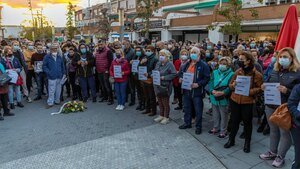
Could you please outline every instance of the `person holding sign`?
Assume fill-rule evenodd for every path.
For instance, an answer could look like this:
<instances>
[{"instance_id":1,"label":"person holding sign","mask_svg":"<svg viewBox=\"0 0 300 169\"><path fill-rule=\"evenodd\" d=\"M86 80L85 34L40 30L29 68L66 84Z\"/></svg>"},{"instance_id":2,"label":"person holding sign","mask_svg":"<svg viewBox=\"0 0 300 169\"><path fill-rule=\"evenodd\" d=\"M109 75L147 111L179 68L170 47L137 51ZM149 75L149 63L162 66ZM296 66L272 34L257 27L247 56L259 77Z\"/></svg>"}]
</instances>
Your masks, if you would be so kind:
<instances>
[{"instance_id":1,"label":"person holding sign","mask_svg":"<svg viewBox=\"0 0 300 169\"><path fill-rule=\"evenodd\" d=\"M224 146L224 148L229 148L235 145L235 138L237 133L239 129L240 122L243 121L244 125L245 138L245 142L243 151L246 153L250 153L250 146L252 131L253 107L255 100L256 95L262 92L260 87L263 81L262 74L257 71L254 66L255 61L254 58L250 52L241 52L239 56L238 64L240 68L236 71L231 80L229 84L230 89L233 91L230 98L231 117L230 115L231 123L231 131L229 136L229 140ZM235 93L235 90L237 86L238 80L237 82L239 76L245 79L250 78L250 84L244 84L245 86L249 86L249 93L243 95Z\"/></svg>"},{"instance_id":2,"label":"person holding sign","mask_svg":"<svg viewBox=\"0 0 300 169\"><path fill-rule=\"evenodd\" d=\"M183 89L184 115L184 124L180 126L179 125L179 129L184 129L191 128L192 126L192 106L194 106L196 117L196 121L195 123L196 129L195 133L198 135L202 133L202 125L203 103L203 99L205 95L205 87L209 81L210 77L210 70L208 65L200 59L200 49L194 46L191 50L190 58L191 60L184 65L183 66L179 74L179 82L182 83L184 74L185 73L193 74L192 82L190 86L191 90L185 89Z\"/></svg>"},{"instance_id":3,"label":"person holding sign","mask_svg":"<svg viewBox=\"0 0 300 169\"><path fill-rule=\"evenodd\" d=\"M300 168L300 84L297 84L293 89L290 96L288 100L288 107L290 114L291 112L292 120L292 126L291 133L294 144L295 156L294 162L292 168L292 169L296 169Z\"/></svg>"},{"instance_id":4,"label":"person holding sign","mask_svg":"<svg viewBox=\"0 0 300 169\"><path fill-rule=\"evenodd\" d=\"M128 62L124 57L124 54L122 50L120 49L116 49L115 51L116 57L113 61L110 68L110 74L111 78L114 78L114 83L115 93L117 97L117 100L118 104L116 108L116 110L120 110L120 111L124 110L125 106L126 98L126 89L127 85L128 77L130 73L130 68ZM122 75L120 76L116 76L117 71ZM120 67L117 69L116 68L116 67Z\"/></svg>"},{"instance_id":5,"label":"person holding sign","mask_svg":"<svg viewBox=\"0 0 300 169\"><path fill-rule=\"evenodd\" d=\"M277 60L274 65L274 68L264 83L279 83L279 86L277 88L280 93L280 101L282 105L287 102L292 90L294 86L300 82L300 70L299 72L300 65L295 53L292 48L283 48L278 54ZM260 158L264 160L274 160L272 165L277 167L281 167L284 163L284 159L287 152L291 146L292 142L290 132L282 129L272 123L268 120L270 128L270 145L269 150L265 153L260 155ZM265 109L267 120L271 116L279 105L275 105L267 104ZM266 86L262 85L262 89L264 90Z\"/></svg>"},{"instance_id":6,"label":"person holding sign","mask_svg":"<svg viewBox=\"0 0 300 169\"><path fill-rule=\"evenodd\" d=\"M132 72L131 73L133 77L133 86L134 84L137 91L138 105L136 108L136 110L138 110L143 111L145 108L145 96L143 95L143 91L142 82L138 80L138 66L140 63L140 62L145 56L144 50L139 46L136 46L135 49L135 55L133 59L130 63L132 68Z\"/></svg>"},{"instance_id":7,"label":"person holding sign","mask_svg":"<svg viewBox=\"0 0 300 169\"><path fill-rule=\"evenodd\" d=\"M228 120L228 104L229 100L228 99L230 94L229 83L234 73L230 67L231 63L231 59L228 57L222 57L219 61L218 66L219 64L218 69L214 70L212 74L211 79L209 83L210 102L212 103L212 111L213 115L214 127L208 132L211 134L216 134L220 132L219 136L217 137L221 138L225 138L227 134L226 132Z\"/></svg>"},{"instance_id":8,"label":"person holding sign","mask_svg":"<svg viewBox=\"0 0 300 169\"><path fill-rule=\"evenodd\" d=\"M173 64L169 59L171 55L171 54L168 50L164 49L159 52L159 61L156 65L155 69L152 71L153 79L154 90L158 101L160 111L160 115L156 118L153 120L162 124L167 124L169 121L169 116L170 108L169 99L171 94L172 88L172 81L176 75L176 70ZM159 77L154 77L154 71L156 71L158 76ZM156 82L156 78L158 78L158 83L154 83Z\"/></svg>"},{"instance_id":9,"label":"person holding sign","mask_svg":"<svg viewBox=\"0 0 300 169\"><path fill-rule=\"evenodd\" d=\"M153 85L153 80L151 76L152 74L152 70L154 70L156 65L158 61L156 58L155 53L155 48L152 46L150 45L146 47L146 51L145 53L146 57L141 60L139 67L142 66L146 66L147 70L147 73L144 73L144 76L148 79L146 80L142 80L143 86L143 90L144 90L143 94L145 97L145 99L146 111L141 114L148 114L148 116L155 116L157 112L156 98Z\"/></svg>"}]
</instances>

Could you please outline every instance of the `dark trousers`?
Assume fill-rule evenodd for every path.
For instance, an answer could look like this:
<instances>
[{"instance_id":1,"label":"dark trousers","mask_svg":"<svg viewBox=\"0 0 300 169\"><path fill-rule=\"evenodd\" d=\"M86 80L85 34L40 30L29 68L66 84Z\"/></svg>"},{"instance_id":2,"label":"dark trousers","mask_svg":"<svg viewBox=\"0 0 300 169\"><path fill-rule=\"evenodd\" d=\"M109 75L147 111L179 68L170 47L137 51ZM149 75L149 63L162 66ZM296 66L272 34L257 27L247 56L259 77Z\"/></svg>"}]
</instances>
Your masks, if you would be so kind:
<instances>
[{"instance_id":1,"label":"dark trousers","mask_svg":"<svg viewBox=\"0 0 300 169\"><path fill-rule=\"evenodd\" d=\"M109 74L107 73L98 73L99 82L100 82L101 91L103 92L102 94L103 98L111 100L113 100L112 88L110 83L109 80Z\"/></svg>"},{"instance_id":2,"label":"dark trousers","mask_svg":"<svg viewBox=\"0 0 300 169\"><path fill-rule=\"evenodd\" d=\"M137 76L133 76L134 82L136 89L137 93L138 101L140 105L145 105L145 98L143 86L143 82L139 81Z\"/></svg>"},{"instance_id":3,"label":"dark trousers","mask_svg":"<svg viewBox=\"0 0 300 169\"><path fill-rule=\"evenodd\" d=\"M61 91L61 95L60 96L62 101L64 94L64 88L66 88L68 97L71 95L71 88L69 80L65 80L67 81L62 85Z\"/></svg>"},{"instance_id":4,"label":"dark trousers","mask_svg":"<svg viewBox=\"0 0 300 169\"><path fill-rule=\"evenodd\" d=\"M157 113L156 98L154 90L153 84L151 84L143 83L143 86L144 92L143 92L145 96L145 103L146 111L150 113L156 114Z\"/></svg>"},{"instance_id":5,"label":"dark trousers","mask_svg":"<svg viewBox=\"0 0 300 169\"><path fill-rule=\"evenodd\" d=\"M181 86L180 85L176 86L173 85L174 89L174 99L177 98L178 100L178 105L181 109L183 105L182 100L182 93Z\"/></svg>"},{"instance_id":6,"label":"dark trousers","mask_svg":"<svg viewBox=\"0 0 300 169\"><path fill-rule=\"evenodd\" d=\"M169 118L170 108L169 100L169 96L165 97L161 97L159 96L157 97L160 111L160 116L167 118Z\"/></svg>"},{"instance_id":7,"label":"dark trousers","mask_svg":"<svg viewBox=\"0 0 300 169\"><path fill-rule=\"evenodd\" d=\"M36 77L34 71L35 70L28 70L26 77L26 84L29 94L30 94L33 84L32 85L32 81L34 78L36 82Z\"/></svg>"},{"instance_id":8,"label":"dark trousers","mask_svg":"<svg viewBox=\"0 0 300 169\"><path fill-rule=\"evenodd\" d=\"M96 73L94 74L95 84L96 92L101 94L99 95L102 95L100 84L98 76L98 73Z\"/></svg>"},{"instance_id":9,"label":"dark trousers","mask_svg":"<svg viewBox=\"0 0 300 169\"><path fill-rule=\"evenodd\" d=\"M201 96L197 97L193 97L191 93L192 92L187 92L183 95L184 109L184 121L186 125L191 125L192 121L192 108L194 108L196 117L195 126L198 129L202 129L202 123L203 105L203 99Z\"/></svg>"},{"instance_id":10,"label":"dark trousers","mask_svg":"<svg viewBox=\"0 0 300 169\"><path fill-rule=\"evenodd\" d=\"M71 86L72 90L73 97L82 97L81 92L80 86L77 84L76 83L76 72L69 72L69 82Z\"/></svg>"},{"instance_id":11,"label":"dark trousers","mask_svg":"<svg viewBox=\"0 0 300 169\"><path fill-rule=\"evenodd\" d=\"M300 169L300 126L294 126L294 128L293 126L291 130L292 138L294 143L295 157L294 162L292 166L292 169Z\"/></svg>"},{"instance_id":12,"label":"dark trousers","mask_svg":"<svg viewBox=\"0 0 300 169\"><path fill-rule=\"evenodd\" d=\"M136 86L134 78L135 77L131 74L128 78L127 92L126 97L126 101L128 98L129 93L130 95L130 101L131 103L135 103L136 91Z\"/></svg>"},{"instance_id":13,"label":"dark trousers","mask_svg":"<svg viewBox=\"0 0 300 169\"><path fill-rule=\"evenodd\" d=\"M1 103L4 113L4 114L8 114L10 111L8 108L8 95L6 94L0 94L0 99Z\"/></svg>"},{"instance_id":14,"label":"dark trousers","mask_svg":"<svg viewBox=\"0 0 300 169\"><path fill-rule=\"evenodd\" d=\"M46 86L46 90L48 90L48 86L46 74L43 72L39 72L41 73L37 73L35 74L36 76L38 88L37 97L41 97L43 92L44 92L44 86Z\"/></svg>"},{"instance_id":15,"label":"dark trousers","mask_svg":"<svg viewBox=\"0 0 300 169\"><path fill-rule=\"evenodd\" d=\"M88 98L88 89L92 90L91 91L92 97L95 98L97 97L96 93L95 84L94 76L89 76L91 77L79 77L79 82L83 97L84 98Z\"/></svg>"},{"instance_id":16,"label":"dark trousers","mask_svg":"<svg viewBox=\"0 0 300 169\"><path fill-rule=\"evenodd\" d=\"M253 104L238 104L235 102L231 100L230 99L231 114L230 118L231 122L230 126L231 125L230 139L235 140L236 135L239 129L240 124L241 120L244 124L245 141L251 141L252 129L253 110Z\"/></svg>"}]
</instances>

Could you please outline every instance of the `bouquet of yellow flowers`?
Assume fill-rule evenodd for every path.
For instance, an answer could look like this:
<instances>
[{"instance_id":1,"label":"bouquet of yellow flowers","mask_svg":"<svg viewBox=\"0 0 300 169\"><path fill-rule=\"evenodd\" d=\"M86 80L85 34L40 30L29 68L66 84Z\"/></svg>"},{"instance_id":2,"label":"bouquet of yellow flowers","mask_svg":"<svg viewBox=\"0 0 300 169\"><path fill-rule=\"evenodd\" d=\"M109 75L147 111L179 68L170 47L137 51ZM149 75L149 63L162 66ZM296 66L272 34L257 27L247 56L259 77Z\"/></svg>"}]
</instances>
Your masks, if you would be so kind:
<instances>
[{"instance_id":1,"label":"bouquet of yellow flowers","mask_svg":"<svg viewBox=\"0 0 300 169\"><path fill-rule=\"evenodd\" d=\"M74 101L70 101L66 103L65 103L62 110L62 113L69 114L67 113L83 112L85 108L85 107L84 103L80 101L81 102Z\"/></svg>"}]
</instances>

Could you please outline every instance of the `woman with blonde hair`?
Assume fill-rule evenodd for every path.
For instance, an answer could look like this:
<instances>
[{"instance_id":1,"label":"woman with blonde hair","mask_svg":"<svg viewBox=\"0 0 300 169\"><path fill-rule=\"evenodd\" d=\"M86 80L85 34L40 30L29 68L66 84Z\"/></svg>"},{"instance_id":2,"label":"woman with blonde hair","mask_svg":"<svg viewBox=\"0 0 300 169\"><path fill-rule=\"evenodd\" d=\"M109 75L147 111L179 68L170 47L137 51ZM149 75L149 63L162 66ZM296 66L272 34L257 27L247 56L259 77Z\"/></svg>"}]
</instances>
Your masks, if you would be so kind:
<instances>
[{"instance_id":1,"label":"woman with blonde hair","mask_svg":"<svg viewBox=\"0 0 300 169\"><path fill-rule=\"evenodd\" d=\"M117 97L118 104L116 108L116 110L124 110L125 106L126 98L126 89L127 85L128 77L130 73L130 68L128 62L124 57L124 54L122 50L120 49L116 49L115 51L116 57L113 61L110 67L110 75L114 80L114 85L115 93ZM117 68L120 67L121 71L120 69L121 72L114 72L119 69Z\"/></svg>"},{"instance_id":2,"label":"woman with blonde hair","mask_svg":"<svg viewBox=\"0 0 300 169\"><path fill-rule=\"evenodd\" d=\"M292 90L295 85L299 83L300 77L300 72L299 70L300 66L295 53L296 52L290 47L281 49L277 56L276 61L274 65L274 69L268 77L264 83L279 83L281 84L277 87L281 94L281 105L287 102ZM270 128L270 145L269 150L265 153L260 155L259 157L264 160L274 160L272 164L275 167L282 167L285 161L284 160L286 154L290 147L292 143L290 132L280 128L272 123L273 122L268 121ZM267 116L267 120L272 115L278 106L276 105L266 105L265 110ZM262 90L264 87L262 84Z\"/></svg>"},{"instance_id":3,"label":"woman with blonde hair","mask_svg":"<svg viewBox=\"0 0 300 169\"><path fill-rule=\"evenodd\" d=\"M160 122L162 124L167 124L169 121L169 117L170 107L169 100L172 90L172 81L176 75L176 70L172 62L169 60L172 55L171 54L168 50L164 49L162 49L159 53L159 61L156 65L154 71L159 71L160 77L160 85L158 85L154 84L154 89L158 102L160 111L160 115L158 117L154 119L156 122Z\"/></svg>"}]
</instances>

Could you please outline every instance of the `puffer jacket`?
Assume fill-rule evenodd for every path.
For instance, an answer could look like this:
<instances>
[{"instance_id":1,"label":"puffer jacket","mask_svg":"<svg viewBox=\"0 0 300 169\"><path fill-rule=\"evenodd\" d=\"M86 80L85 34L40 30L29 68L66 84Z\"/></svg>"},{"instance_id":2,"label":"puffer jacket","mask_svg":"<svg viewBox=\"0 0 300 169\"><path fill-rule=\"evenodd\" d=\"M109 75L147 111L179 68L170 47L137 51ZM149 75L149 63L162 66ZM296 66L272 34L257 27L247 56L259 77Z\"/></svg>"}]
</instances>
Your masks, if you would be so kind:
<instances>
[{"instance_id":1,"label":"puffer jacket","mask_svg":"<svg viewBox=\"0 0 300 169\"><path fill-rule=\"evenodd\" d=\"M230 98L232 98L230 99L238 104L253 104L255 101L257 95L261 93L262 93L261 85L263 84L263 79L262 74L257 71L256 68L253 68L253 70L247 74L241 69L241 68L236 71L231 80L229 86L232 91L233 91ZM234 89L235 91L235 87L233 84L236 80L237 76L251 76L250 89L249 96L246 96L235 94Z\"/></svg>"}]
</instances>

